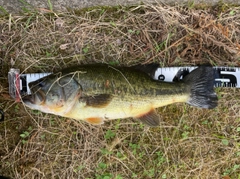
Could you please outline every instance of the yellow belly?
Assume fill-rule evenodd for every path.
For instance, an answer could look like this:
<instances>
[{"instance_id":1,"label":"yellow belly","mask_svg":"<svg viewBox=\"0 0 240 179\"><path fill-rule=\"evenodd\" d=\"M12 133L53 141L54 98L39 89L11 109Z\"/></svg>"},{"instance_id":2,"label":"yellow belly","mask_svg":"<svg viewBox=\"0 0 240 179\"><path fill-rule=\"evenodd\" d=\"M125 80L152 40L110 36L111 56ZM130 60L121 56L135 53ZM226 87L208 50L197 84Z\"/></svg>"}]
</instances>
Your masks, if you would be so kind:
<instances>
[{"instance_id":1,"label":"yellow belly","mask_svg":"<svg viewBox=\"0 0 240 179\"><path fill-rule=\"evenodd\" d=\"M143 115L156 108L170 104L178 102L185 102L188 98L190 96L184 95L180 96L162 96L157 99L152 99L140 97L138 100L125 100L117 98L113 98L111 102L108 105L101 108L97 107L86 106L86 104L78 102L73 106L72 110L65 114L63 116L76 119L79 120L85 120L91 123L90 119L94 121L93 123L95 123L96 119L103 120L99 123L102 123L106 120L117 119L133 117L137 117Z\"/></svg>"}]
</instances>

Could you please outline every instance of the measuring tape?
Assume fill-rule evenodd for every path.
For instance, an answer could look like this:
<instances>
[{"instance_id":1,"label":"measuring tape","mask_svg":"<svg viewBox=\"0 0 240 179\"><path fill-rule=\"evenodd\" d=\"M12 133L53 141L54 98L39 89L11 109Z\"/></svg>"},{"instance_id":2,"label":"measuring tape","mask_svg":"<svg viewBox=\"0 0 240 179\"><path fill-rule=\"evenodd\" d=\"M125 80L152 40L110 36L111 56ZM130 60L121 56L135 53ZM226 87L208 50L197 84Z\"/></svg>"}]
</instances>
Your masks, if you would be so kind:
<instances>
[{"instance_id":1,"label":"measuring tape","mask_svg":"<svg viewBox=\"0 0 240 179\"><path fill-rule=\"evenodd\" d=\"M52 73L36 73L24 74L20 74L20 70L18 69L11 68L9 72L8 73L9 92L9 93L12 98L14 98L18 103L20 100L22 95L23 96L27 95L31 94L31 93L30 89L28 85L29 83L41 78L50 74Z\"/></svg>"},{"instance_id":2,"label":"measuring tape","mask_svg":"<svg viewBox=\"0 0 240 179\"><path fill-rule=\"evenodd\" d=\"M21 97L22 96L31 94L31 92L28 86L28 82L29 83L43 77L48 75L52 73L37 73L25 74L21 74L19 69L17 69L11 68L9 72L8 71L9 92L10 96L16 100L16 101L20 101ZM214 71L214 87L231 87L240 88L240 68L234 67L213 67ZM155 72L151 77L156 80L168 82L180 81L181 80L188 74L197 67L167 67L163 68L157 68Z\"/></svg>"},{"instance_id":3,"label":"measuring tape","mask_svg":"<svg viewBox=\"0 0 240 179\"><path fill-rule=\"evenodd\" d=\"M240 68L236 67L213 67L214 71L214 87L231 87L240 88ZM198 67L167 67L165 68L159 68L155 71L155 75L153 77L154 79L162 81L171 82L177 81L182 79L193 70L197 68Z\"/></svg>"}]
</instances>

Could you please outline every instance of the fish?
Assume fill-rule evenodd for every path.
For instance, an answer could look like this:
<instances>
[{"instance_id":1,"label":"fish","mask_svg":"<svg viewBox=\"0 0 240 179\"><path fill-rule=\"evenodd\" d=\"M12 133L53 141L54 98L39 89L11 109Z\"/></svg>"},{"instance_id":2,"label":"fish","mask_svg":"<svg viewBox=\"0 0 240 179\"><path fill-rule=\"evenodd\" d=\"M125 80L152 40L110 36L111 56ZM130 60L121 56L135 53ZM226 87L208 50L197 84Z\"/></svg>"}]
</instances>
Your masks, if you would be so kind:
<instances>
[{"instance_id":1,"label":"fish","mask_svg":"<svg viewBox=\"0 0 240 179\"><path fill-rule=\"evenodd\" d=\"M152 79L149 74L138 68L124 67L117 67L106 64L87 64L67 68L55 73L49 75L28 84L32 93L22 98L23 103L29 108L40 111L78 120L82 120L95 125L103 124L106 121L116 119L134 118L151 127L156 127L160 125L161 120L156 111L157 108L175 103L187 103L192 106L209 109L216 108L218 100L217 96L214 90L214 71L212 67L208 66L200 66L191 72L182 79L176 82L165 82Z\"/></svg>"}]
</instances>

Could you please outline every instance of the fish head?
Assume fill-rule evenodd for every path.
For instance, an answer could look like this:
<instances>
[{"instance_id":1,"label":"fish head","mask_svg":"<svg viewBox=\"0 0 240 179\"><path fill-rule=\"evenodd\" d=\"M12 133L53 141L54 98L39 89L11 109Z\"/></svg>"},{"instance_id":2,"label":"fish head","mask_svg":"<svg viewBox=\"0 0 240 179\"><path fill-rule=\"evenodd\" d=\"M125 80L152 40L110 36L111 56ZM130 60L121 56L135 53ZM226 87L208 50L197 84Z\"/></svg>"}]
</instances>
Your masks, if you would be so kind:
<instances>
[{"instance_id":1,"label":"fish head","mask_svg":"<svg viewBox=\"0 0 240 179\"><path fill-rule=\"evenodd\" d=\"M29 87L31 91L31 95L26 96L22 98L23 102L29 107L33 109L39 110L48 113L50 113L62 115L68 112L73 105L75 104L76 100L80 97L81 91L81 87L76 80L75 80L73 75L67 75L63 76L54 74L55 75L50 75L30 83L29 82Z\"/></svg>"}]
</instances>

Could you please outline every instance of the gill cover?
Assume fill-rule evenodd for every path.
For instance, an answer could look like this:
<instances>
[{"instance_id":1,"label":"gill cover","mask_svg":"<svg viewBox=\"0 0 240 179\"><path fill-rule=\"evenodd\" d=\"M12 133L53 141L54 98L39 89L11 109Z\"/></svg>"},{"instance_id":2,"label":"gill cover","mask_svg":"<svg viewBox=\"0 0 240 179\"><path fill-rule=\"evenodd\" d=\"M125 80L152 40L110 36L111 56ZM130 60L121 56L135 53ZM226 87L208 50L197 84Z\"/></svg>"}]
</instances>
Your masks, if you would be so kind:
<instances>
[{"instance_id":1,"label":"gill cover","mask_svg":"<svg viewBox=\"0 0 240 179\"><path fill-rule=\"evenodd\" d=\"M39 105L42 106L42 110L46 112L54 113L57 112L67 112L67 109L70 109L75 102L78 97L79 97L81 92L81 88L77 81L74 79L74 75L70 74L62 76L59 74L54 74L47 76L36 81L29 83L29 86L34 99L32 101L35 106ZM38 107L37 107L33 107L31 108L38 109Z\"/></svg>"}]
</instances>

